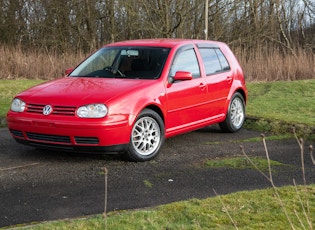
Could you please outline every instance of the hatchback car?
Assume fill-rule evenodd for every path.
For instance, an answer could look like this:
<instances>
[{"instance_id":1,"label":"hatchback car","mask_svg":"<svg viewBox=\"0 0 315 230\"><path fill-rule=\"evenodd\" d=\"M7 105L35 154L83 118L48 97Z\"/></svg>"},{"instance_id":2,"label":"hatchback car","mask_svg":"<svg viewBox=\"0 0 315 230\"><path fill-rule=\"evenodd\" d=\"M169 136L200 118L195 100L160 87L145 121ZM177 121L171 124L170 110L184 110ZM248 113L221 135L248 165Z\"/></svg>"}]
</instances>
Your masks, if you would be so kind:
<instances>
[{"instance_id":1,"label":"hatchback car","mask_svg":"<svg viewBox=\"0 0 315 230\"><path fill-rule=\"evenodd\" d=\"M42 148L88 152L111 152L124 153L131 161L145 161L154 158L159 152L166 138L218 123L223 130L229 132L235 132L241 129L245 119L245 106L247 98L247 91L242 69L232 52L225 43L213 41L178 39L149 39L141 40L124 41L106 45L94 53L75 68L67 70L64 77L41 84L16 95L7 114L7 120L9 131L17 142Z\"/></svg>"}]
</instances>

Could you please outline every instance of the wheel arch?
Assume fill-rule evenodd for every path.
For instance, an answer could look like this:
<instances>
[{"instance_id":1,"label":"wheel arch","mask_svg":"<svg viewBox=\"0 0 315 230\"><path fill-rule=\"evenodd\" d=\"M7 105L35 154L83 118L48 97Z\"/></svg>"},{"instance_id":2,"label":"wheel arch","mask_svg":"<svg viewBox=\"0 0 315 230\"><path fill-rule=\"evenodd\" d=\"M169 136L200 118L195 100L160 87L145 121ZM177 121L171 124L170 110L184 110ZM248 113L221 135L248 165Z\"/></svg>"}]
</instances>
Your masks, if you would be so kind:
<instances>
[{"instance_id":1,"label":"wheel arch","mask_svg":"<svg viewBox=\"0 0 315 230\"><path fill-rule=\"evenodd\" d=\"M231 97L228 101L229 101L228 106L226 112L225 120L219 123L221 129L226 132L231 133L237 132L237 131L241 129L244 123L245 119L245 114L246 96L246 92L245 92L241 89L242 90L238 90L234 91ZM233 109L231 109L232 103L237 97L238 97L241 102L242 100L242 107L240 110L240 106L236 106L233 102ZM233 114L232 116L231 114L231 110ZM237 124L234 123L236 122Z\"/></svg>"},{"instance_id":2,"label":"wheel arch","mask_svg":"<svg viewBox=\"0 0 315 230\"><path fill-rule=\"evenodd\" d=\"M142 111L145 109L150 109L154 111L160 116L163 121L164 125L165 124L165 120L163 112L162 112L161 108L156 105L155 105L152 104L148 105L141 110Z\"/></svg>"},{"instance_id":3,"label":"wheel arch","mask_svg":"<svg viewBox=\"0 0 315 230\"><path fill-rule=\"evenodd\" d=\"M229 109L230 102L234 94L238 92L239 93L241 94L244 100L245 106L247 103L247 92L242 88L238 88L236 89L232 91L231 90L226 101L225 108L226 115L228 113L228 109Z\"/></svg>"},{"instance_id":4,"label":"wheel arch","mask_svg":"<svg viewBox=\"0 0 315 230\"><path fill-rule=\"evenodd\" d=\"M143 111L146 109L149 109L157 113L161 118L165 126L165 118L164 114L162 110L158 105L154 104L148 104L143 107L139 109L133 113L132 114L134 115L129 117L129 126L132 127L135 122L136 122L137 118L141 113ZM131 133L131 129L130 127L130 131Z\"/></svg>"},{"instance_id":5,"label":"wheel arch","mask_svg":"<svg viewBox=\"0 0 315 230\"><path fill-rule=\"evenodd\" d=\"M233 94L237 92L240 93L242 95L244 100L245 104L247 103L247 95L243 89L241 88L237 89L232 95L235 95Z\"/></svg>"}]
</instances>

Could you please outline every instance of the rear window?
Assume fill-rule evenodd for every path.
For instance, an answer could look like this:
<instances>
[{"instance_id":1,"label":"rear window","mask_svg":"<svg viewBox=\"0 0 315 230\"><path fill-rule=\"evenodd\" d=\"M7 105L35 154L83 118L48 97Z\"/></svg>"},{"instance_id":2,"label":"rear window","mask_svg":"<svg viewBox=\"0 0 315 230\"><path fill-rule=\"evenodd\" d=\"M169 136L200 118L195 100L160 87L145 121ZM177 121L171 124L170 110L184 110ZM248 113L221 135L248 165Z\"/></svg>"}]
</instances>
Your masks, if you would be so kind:
<instances>
[{"instance_id":1,"label":"rear window","mask_svg":"<svg viewBox=\"0 0 315 230\"><path fill-rule=\"evenodd\" d=\"M230 67L228 62L221 50L217 48L200 48L199 50L202 57L206 73L206 75L210 75L221 72L225 71L230 70Z\"/></svg>"}]
</instances>

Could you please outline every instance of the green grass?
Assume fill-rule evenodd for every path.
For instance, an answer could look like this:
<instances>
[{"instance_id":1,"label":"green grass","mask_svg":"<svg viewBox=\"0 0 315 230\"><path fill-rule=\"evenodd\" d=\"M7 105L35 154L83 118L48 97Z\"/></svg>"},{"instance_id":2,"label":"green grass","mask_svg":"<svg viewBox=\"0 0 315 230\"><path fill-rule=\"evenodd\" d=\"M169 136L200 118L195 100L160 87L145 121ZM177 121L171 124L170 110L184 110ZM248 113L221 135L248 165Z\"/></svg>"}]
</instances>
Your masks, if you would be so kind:
<instances>
[{"instance_id":1,"label":"green grass","mask_svg":"<svg viewBox=\"0 0 315 230\"><path fill-rule=\"evenodd\" d=\"M207 160L205 163L206 167L211 168L220 168L241 169L255 169L254 165L262 171L267 172L269 168L268 161L266 158L260 157L249 157L252 162L252 163L245 157L229 157L227 158L218 159L212 160ZM271 167L280 166L289 166L279 162L271 160L270 161L270 165Z\"/></svg>"},{"instance_id":2,"label":"green grass","mask_svg":"<svg viewBox=\"0 0 315 230\"><path fill-rule=\"evenodd\" d=\"M297 229L311 229L307 221L309 218L311 226L315 227L315 185L296 187L291 186L278 188L275 190L281 195L279 200L274 189L269 189L239 192L235 193L202 200L196 199L181 202L177 202L153 208L140 210L128 211L111 212L107 214L106 225L103 215L91 216L87 218L44 223L28 228L33 230L42 229L115 229L127 230L150 229L150 230L169 229L236 229L232 222L232 219L238 229L292 229L291 222L294 228ZM286 211L288 218L284 215ZM283 209L280 200L284 205Z\"/></svg>"},{"instance_id":3,"label":"green grass","mask_svg":"<svg viewBox=\"0 0 315 230\"><path fill-rule=\"evenodd\" d=\"M269 135L264 138L268 141L272 141L281 140L291 139L294 138L294 135L290 133L285 133L287 134ZM262 141L262 137L251 137L253 138L249 138L240 140L233 140L229 141L229 143L243 143L258 142ZM221 142L218 141L214 142L206 142L203 144L210 145L217 145L227 143L227 142Z\"/></svg>"},{"instance_id":4,"label":"green grass","mask_svg":"<svg viewBox=\"0 0 315 230\"><path fill-rule=\"evenodd\" d=\"M292 127L295 126L297 134L305 139L315 140L315 90L315 80L300 80L302 81L283 82L251 83L247 84L249 93L247 108L247 119L244 125L245 128L251 129L272 134L280 135L292 133Z\"/></svg>"},{"instance_id":5,"label":"green grass","mask_svg":"<svg viewBox=\"0 0 315 230\"><path fill-rule=\"evenodd\" d=\"M315 126L315 85L315 80L301 80L303 81L281 82L253 83L247 84L249 93L247 108L247 115L253 117L261 118L269 120L276 120L293 124L299 123L311 126Z\"/></svg>"},{"instance_id":6,"label":"green grass","mask_svg":"<svg viewBox=\"0 0 315 230\"><path fill-rule=\"evenodd\" d=\"M10 104L15 95L20 92L30 87L40 83L44 81L42 80L31 80L21 79L19 80L0 80L0 119L4 118L10 107Z\"/></svg>"}]
</instances>

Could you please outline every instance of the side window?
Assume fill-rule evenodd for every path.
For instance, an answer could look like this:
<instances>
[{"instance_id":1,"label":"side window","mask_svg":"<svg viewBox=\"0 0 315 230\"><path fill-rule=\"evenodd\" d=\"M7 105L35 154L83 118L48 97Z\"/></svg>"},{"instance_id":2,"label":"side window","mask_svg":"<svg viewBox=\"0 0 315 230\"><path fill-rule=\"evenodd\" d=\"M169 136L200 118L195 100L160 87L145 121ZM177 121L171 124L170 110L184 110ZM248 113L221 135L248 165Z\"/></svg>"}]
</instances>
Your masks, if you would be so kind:
<instances>
[{"instance_id":1,"label":"side window","mask_svg":"<svg viewBox=\"0 0 315 230\"><path fill-rule=\"evenodd\" d=\"M219 72L221 72L221 65L217 55L214 49L212 48L201 48L200 51L203 61L206 73L206 75L210 75Z\"/></svg>"},{"instance_id":2,"label":"side window","mask_svg":"<svg viewBox=\"0 0 315 230\"><path fill-rule=\"evenodd\" d=\"M226 58L220 49L215 49L216 52L220 61L222 69L222 71L230 70L230 66Z\"/></svg>"},{"instance_id":3,"label":"side window","mask_svg":"<svg viewBox=\"0 0 315 230\"><path fill-rule=\"evenodd\" d=\"M192 73L193 78L199 78L200 76L200 71L198 62L194 49L191 48L178 53L175 58L172 65L170 73L170 76L175 76L175 73L178 71L187 71Z\"/></svg>"},{"instance_id":4,"label":"side window","mask_svg":"<svg viewBox=\"0 0 315 230\"><path fill-rule=\"evenodd\" d=\"M228 70L230 70L230 66L221 50L217 48L200 48L199 50L201 54L204 63L206 74L207 75L209 75Z\"/></svg>"}]
</instances>

